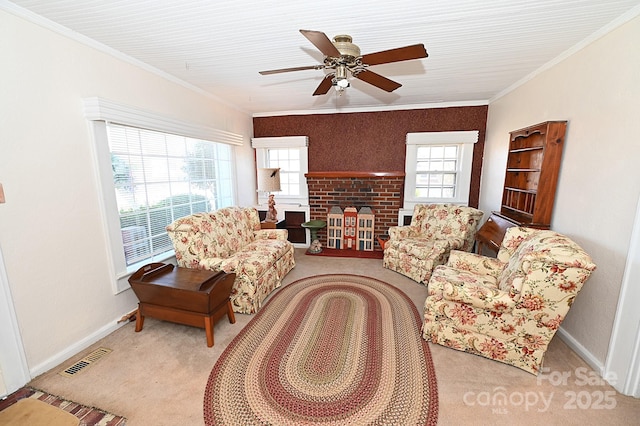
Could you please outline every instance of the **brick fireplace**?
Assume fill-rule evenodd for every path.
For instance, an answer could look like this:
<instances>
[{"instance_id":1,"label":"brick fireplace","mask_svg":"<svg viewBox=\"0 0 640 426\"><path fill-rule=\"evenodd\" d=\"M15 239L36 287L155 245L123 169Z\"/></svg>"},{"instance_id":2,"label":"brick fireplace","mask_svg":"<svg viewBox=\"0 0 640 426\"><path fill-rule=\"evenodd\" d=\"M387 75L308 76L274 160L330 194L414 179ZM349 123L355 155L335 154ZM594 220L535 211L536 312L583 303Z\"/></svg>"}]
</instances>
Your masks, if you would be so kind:
<instances>
[{"instance_id":1,"label":"brick fireplace","mask_svg":"<svg viewBox=\"0 0 640 426\"><path fill-rule=\"evenodd\" d=\"M338 206L344 209L352 205L358 209L365 206L371 207L375 215L375 237L386 233L389 227L398 225L398 211L402 207L404 184L404 172L311 172L306 174L309 193L310 219L327 220L327 215L332 206ZM326 246L326 228L317 233L321 242ZM380 248L376 241L376 250Z\"/></svg>"}]
</instances>

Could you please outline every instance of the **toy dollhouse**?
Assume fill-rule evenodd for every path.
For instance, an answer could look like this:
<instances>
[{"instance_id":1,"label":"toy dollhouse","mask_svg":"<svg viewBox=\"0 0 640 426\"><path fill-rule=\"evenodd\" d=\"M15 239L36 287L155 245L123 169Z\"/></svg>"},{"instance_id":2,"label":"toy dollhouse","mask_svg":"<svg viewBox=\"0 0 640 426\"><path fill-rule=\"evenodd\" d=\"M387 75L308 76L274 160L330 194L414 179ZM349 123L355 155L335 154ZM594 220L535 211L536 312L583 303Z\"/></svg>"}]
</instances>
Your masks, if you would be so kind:
<instances>
[{"instance_id":1,"label":"toy dollhouse","mask_svg":"<svg viewBox=\"0 0 640 426\"><path fill-rule=\"evenodd\" d=\"M375 215L370 207L362 207L359 212L355 207L348 207L343 210L337 206L333 206L330 210L327 217L327 248L336 249L374 251L374 231Z\"/></svg>"},{"instance_id":2,"label":"toy dollhouse","mask_svg":"<svg viewBox=\"0 0 640 426\"><path fill-rule=\"evenodd\" d=\"M358 236L357 238L358 250L371 251L374 249L374 225L375 217L370 207L362 207L358 213L357 217L358 221L357 230Z\"/></svg>"},{"instance_id":3,"label":"toy dollhouse","mask_svg":"<svg viewBox=\"0 0 640 426\"><path fill-rule=\"evenodd\" d=\"M327 248L338 249L342 249L343 218L343 210L338 206L333 206L330 210L328 214L327 221Z\"/></svg>"},{"instance_id":4,"label":"toy dollhouse","mask_svg":"<svg viewBox=\"0 0 640 426\"><path fill-rule=\"evenodd\" d=\"M344 209L343 228L343 248L350 250L355 250L357 246L356 236L357 220L357 209L354 207L348 207Z\"/></svg>"}]
</instances>

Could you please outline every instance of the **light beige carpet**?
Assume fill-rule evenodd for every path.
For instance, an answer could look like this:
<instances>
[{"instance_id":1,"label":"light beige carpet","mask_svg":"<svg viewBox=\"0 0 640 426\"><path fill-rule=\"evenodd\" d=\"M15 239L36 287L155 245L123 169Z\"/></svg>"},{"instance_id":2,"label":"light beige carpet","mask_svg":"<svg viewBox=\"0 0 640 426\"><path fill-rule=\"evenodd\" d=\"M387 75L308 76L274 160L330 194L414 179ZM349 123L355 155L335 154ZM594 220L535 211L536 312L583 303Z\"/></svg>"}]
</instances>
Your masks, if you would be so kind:
<instances>
[{"instance_id":1,"label":"light beige carpet","mask_svg":"<svg viewBox=\"0 0 640 426\"><path fill-rule=\"evenodd\" d=\"M77 417L58 408L36 399L28 398L20 400L14 404L0 412L0 425L7 426L78 426L80 421Z\"/></svg>"},{"instance_id":2,"label":"light beige carpet","mask_svg":"<svg viewBox=\"0 0 640 426\"><path fill-rule=\"evenodd\" d=\"M146 426L203 425L203 398L208 376L221 353L253 316L238 313L235 325L221 319L215 326L215 347L207 348L204 330L156 320L149 318L141 332L134 333L135 323L130 323L48 372L32 380L32 386L127 417L127 426ZM552 341L544 363L547 373L539 378L516 368L484 358L429 343L438 382L439 417L437 425L636 425L640 416L640 400L621 395L598 377L557 335ZM303 249L295 249L296 267L285 277L284 286L302 278L320 274L347 273L374 277L397 287L409 296L421 314L427 293L427 288L399 274L383 268L381 260L306 256ZM114 351L73 378L60 376L57 372L100 347L108 347ZM588 382L584 382L584 377L596 378ZM580 303L579 295L575 303Z\"/></svg>"}]
</instances>

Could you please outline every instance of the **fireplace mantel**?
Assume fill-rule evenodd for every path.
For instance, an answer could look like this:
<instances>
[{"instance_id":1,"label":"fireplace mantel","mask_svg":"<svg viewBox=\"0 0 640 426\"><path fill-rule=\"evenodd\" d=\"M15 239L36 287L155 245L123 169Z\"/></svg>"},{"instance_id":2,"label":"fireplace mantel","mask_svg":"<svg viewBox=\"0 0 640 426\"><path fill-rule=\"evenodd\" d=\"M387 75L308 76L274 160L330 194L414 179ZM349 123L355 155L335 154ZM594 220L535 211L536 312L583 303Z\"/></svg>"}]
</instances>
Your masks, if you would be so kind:
<instances>
[{"instance_id":1,"label":"fireplace mantel","mask_svg":"<svg viewBox=\"0 0 640 426\"><path fill-rule=\"evenodd\" d=\"M404 171L400 172L389 171L385 172L374 172L352 171L326 171L324 172L309 172L305 174L305 177L310 178L367 178L390 177L404 177L405 175Z\"/></svg>"}]
</instances>

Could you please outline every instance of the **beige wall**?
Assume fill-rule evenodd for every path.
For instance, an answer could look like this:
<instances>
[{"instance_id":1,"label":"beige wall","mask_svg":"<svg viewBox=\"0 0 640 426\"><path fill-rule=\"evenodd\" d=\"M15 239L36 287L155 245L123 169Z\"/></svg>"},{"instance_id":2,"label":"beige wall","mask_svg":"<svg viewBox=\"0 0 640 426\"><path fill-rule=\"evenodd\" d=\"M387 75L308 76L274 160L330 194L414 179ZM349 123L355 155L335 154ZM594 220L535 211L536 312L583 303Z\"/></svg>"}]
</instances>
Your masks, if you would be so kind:
<instances>
[{"instance_id":1,"label":"beige wall","mask_svg":"<svg viewBox=\"0 0 640 426\"><path fill-rule=\"evenodd\" d=\"M490 103L479 207L485 211L499 210L508 142L508 132L547 120L568 120L568 128L552 224L552 228L573 238L594 258L598 268L577 299L563 325L564 330L590 353L596 363L605 362L637 204L640 192L640 140L638 134L638 122L640 118L640 73L640 18L636 17L504 96Z\"/></svg>"},{"instance_id":2,"label":"beige wall","mask_svg":"<svg viewBox=\"0 0 640 426\"><path fill-rule=\"evenodd\" d=\"M57 364L62 356L84 344L102 332L107 332L115 326L116 319L135 308L137 300L130 290L114 296L109 278L108 262L99 206L99 198L90 147L92 142L87 122L83 116L82 98L96 96L184 121L209 126L243 135L245 144L237 153L238 171L244 182L254 182L254 156L249 142L252 132L251 116L222 104L214 99L10 14L0 10L0 51L2 55L0 70L0 181L4 186L6 204L0 204L0 242L29 367L32 372ZM255 191L246 184L238 200L242 206L255 203Z\"/></svg>"}]
</instances>

